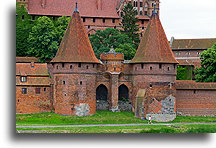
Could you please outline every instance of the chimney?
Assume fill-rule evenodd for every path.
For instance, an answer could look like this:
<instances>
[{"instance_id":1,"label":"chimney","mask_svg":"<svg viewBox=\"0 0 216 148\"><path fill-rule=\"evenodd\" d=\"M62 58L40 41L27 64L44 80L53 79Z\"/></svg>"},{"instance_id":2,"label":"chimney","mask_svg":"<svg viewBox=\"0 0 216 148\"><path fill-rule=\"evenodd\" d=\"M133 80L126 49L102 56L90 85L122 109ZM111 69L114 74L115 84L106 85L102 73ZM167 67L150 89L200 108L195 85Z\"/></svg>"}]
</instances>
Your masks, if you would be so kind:
<instances>
[{"instance_id":1,"label":"chimney","mask_svg":"<svg viewBox=\"0 0 216 148\"><path fill-rule=\"evenodd\" d=\"M45 8L46 4L46 0L41 0L41 7L44 8Z\"/></svg>"},{"instance_id":2,"label":"chimney","mask_svg":"<svg viewBox=\"0 0 216 148\"><path fill-rule=\"evenodd\" d=\"M96 0L96 5L98 10L102 10L102 0Z\"/></svg>"}]
</instances>

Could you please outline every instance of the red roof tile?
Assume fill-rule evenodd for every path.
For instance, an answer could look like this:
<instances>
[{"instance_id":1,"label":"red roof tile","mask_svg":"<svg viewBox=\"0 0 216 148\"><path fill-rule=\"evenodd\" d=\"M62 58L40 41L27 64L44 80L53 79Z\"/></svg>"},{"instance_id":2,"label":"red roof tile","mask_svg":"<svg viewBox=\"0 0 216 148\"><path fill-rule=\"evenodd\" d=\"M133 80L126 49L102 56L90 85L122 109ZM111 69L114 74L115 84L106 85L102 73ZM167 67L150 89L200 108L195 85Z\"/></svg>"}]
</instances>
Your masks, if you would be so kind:
<instances>
[{"instance_id":1,"label":"red roof tile","mask_svg":"<svg viewBox=\"0 0 216 148\"><path fill-rule=\"evenodd\" d=\"M95 63L100 63L98 59L96 57L93 50L85 28L82 22L79 12L74 12L70 22L65 33L60 45L60 46L56 55L51 62L76 62Z\"/></svg>"},{"instance_id":2,"label":"red roof tile","mask_svg":"<svg viewBox=\"0 0 216 148\"><path fill-rule=\"evenodd\" d=\"M211 38L207 39L174 39L174 41L172 43L172 49L174 50L189 49L207 49L212 47L215 42L216 44L216 38Z\"/></svg>"},{"instance_id":3,"label":"red roof tile","mask_svg":"<svg viewBox=\"0 0 216 148\"><path fill-rule=\"evenodd\" d=\"M178 63L175 58L173 54L172 50L170 46L163 28L159 18L158 14L153 14L150 21L138 48L136 54L130 63Z\"/></svg>"},{"instance_id":4,"label":"red roof tile","mask_svg":"<svg viewBox=\"0 0 216 148\"><path fill-rule=\"evenodd\" d=\"M42 63L34 63L34 67L32 67L31 63L16 63L16 75L29 76L27 75L36 76L49 76L48 72L47 65L46 63L40 64Z\"/></svg>"},{"instance_id":5,"label":"red roof tile","mask_svg":"<svg viewBox=\"0 0 216 148\"><path fill-rule=\"evenodd\" d=\"M16 63L25 63L38 62L39 58L33 57L16 57Z\"/></svg>"},{"instance_id":6,"label":"red roof tile","mask_svg":"<svg viewBox=\"0 0 216 148\"><path fill-rule=\"evenodd\" d=\"M71 16L74 9L76 0L29 0L28 7L28 13L32 15L45 15L64 16ZM117 13L117 9L116 9L119 4L120 1L118 0L78 0L78 4L80 12L80 15L83 17L104 17L119 18L118 14Z\"/></svg>"},{"instance_id":7,"label":"red roof tile","mask_svg":"<svg viewBox=\"0 0 216 148\"><path fill-rule=\"evenodd\" d=\"M197 82L190 80L176 80L176 82L175 86L177 90L180 89L184 89L188 90L186 89L191 90L192 88L192 90L196 89L201 90L216 90L216 83L205 83Z\"/></svg>"}]
</instances>

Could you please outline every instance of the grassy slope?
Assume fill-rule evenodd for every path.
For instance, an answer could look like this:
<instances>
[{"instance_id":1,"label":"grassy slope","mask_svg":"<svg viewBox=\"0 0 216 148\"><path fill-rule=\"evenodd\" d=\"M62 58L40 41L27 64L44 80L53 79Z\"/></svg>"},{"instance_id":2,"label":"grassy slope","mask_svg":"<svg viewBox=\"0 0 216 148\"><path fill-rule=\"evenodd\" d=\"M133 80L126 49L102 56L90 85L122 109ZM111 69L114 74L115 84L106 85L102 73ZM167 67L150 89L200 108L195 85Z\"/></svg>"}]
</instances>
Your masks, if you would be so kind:
<instances>
[{"instance_id":1,"label":"grassy slope","mask_svg":"<svg viewBox=\"0 0 216 148\"><path fill-rule=\"evenodd\" d=\"M147 121L146 120L142 120L138 118L135 118L133 113L131 112L118 112L102 111L98 111L96 115L84 117L75 117L58 115L53 113L49 113L29 114L17 114L16 117L16 124L19 125L69 125L98 124L114 124L135 123L147 123ZM216 118L214 117L178 117L173 121L169 123L183 123L185 122L190 123L188 122L195 123L216 123Z\"/></svg>"}]
</instances>

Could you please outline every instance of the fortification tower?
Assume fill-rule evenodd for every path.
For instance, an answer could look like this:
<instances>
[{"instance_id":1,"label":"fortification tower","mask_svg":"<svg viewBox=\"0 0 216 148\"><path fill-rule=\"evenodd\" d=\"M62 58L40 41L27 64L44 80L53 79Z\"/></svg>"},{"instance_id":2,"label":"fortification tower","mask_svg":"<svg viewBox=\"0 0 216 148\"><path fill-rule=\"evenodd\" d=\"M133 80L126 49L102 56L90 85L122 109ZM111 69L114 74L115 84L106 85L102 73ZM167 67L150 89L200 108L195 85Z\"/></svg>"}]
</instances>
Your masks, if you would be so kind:
<instances>
[{"instance_id":1,"label":"fortification tower","mask_svg":"<svg viewBox=\"0 0 216 148\"><path fill-rule=\"evenodd\" d=\"M147 99L147 102L143 102L145 110L145 116L147 112L155 113L159 111L162 112L161 103L160 101L171 95L175 97L175 90L172 86L176 79L176 66L178 62L176 60L169 45L168 41L158 15L155 8L151 17L151 20L145 32L137 51L135 56L130 62L133 68L132 73L133 92L132 96L133 102L133 106L135 106L135 99L139 89L145 90L145 99ZM150 109L152 110L147 111L149 106L154 107ZM155 105L159 103L159 106ZM153 103L153 105L149 104Z\"/></svg>"},{"instance_id":2,"label":"fortification tower","mask_svg":"<svg viewBox=\"0 0 216 148\"><path fill-rule=\"evenodd\" d=\"M97 70L97 66L100 62L96 57L93 50L87 35L86 30L83 24L77 6L76 2L76 7L74 11L71 19L68 26L56 55L51 62L53 67L54 91L54 103L55 113L59 114L75 116L83 116L95 114L96 110L96 91L95 87Z\"/></svg>"},{"instance_id":3,"label":"fortification tower","mask_svg":"<svg viewBox=\"0 0 216 148\"><path fill-rule=\"evenodd\" d=\"M103 66L102 73L108 77L109 77L109 86L108 86L110 91L109 94L108 98L109 106L109 110L114 111L112 112L119 111L118 102L119 94L118 90L119 86L119 78L123 68L124 56L124 54L122 53L116 53L112 47L108 53L102 53L100 56L100 58L103 63L102 68ZM101 103L99 102L101 101L99 97L97 97L97 103Z\"/></svg>"}]
</instances>

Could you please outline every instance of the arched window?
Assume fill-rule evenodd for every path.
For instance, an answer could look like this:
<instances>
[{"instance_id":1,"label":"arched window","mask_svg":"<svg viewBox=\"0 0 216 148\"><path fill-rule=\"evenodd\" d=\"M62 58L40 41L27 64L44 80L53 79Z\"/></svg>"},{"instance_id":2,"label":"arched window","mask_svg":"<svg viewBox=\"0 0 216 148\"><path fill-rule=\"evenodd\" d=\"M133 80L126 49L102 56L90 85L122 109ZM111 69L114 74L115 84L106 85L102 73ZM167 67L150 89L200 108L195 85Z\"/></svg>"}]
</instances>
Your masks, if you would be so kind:
<instances>
[{"instance_id":1,"label":"arched window","mask_svg":"<svg viewBox=\"0 0 216 148\"><path fill-rule=\"evenodd\" d=\"M102 100L107 101L108 97L108 90L106 86L102 84L98 86L96 90L96 100Z\"/></svg>"}]
</instances>

